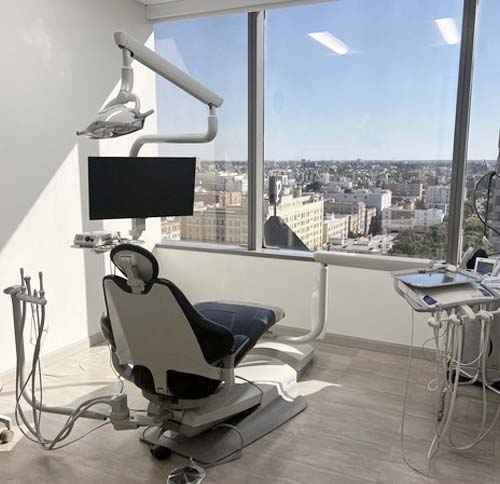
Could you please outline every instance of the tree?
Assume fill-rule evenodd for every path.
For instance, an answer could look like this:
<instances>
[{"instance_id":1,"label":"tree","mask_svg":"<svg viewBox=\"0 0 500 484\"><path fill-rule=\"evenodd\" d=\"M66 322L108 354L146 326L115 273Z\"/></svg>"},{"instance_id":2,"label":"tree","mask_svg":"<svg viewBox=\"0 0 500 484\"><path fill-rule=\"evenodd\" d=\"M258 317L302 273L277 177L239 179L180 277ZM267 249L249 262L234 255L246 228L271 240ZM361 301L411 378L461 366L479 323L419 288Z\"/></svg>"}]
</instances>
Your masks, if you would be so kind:
<instances>
[{"instance_id":1,"label":"tree","mask_svg":"<svg viewBox=\"0 0 500 484\"><path fill-rule=\"evenodd\" d=\"M463 229L463 246L464 250L468 247L472 246L477 249L482 248L486 248L486 242L484 239L484 227L482 222L478 218L474 216L465 219Z\"/></svg>"},{"instance_id":2,"label":"tree","mask_svg":"<svg viewBox=\"0 0 500 484\"><path fill-rule=\"evenodd\" d=\"M424 232L417 232L411 229L400 232L395 239L392 252L396 255L402 255L434 259L444 259L446 255L447 242L447 224L441 224L436 226L431 227Z\"/></svg>"},{"instance_id":3,"label":"tree","mask_svg":"<svg viewBox=\"0 0 500 484\"><path fill-rule=\"evenodd\" d=\"M467 199L464 203L464 219L466 220L475 215L474 205L472 200L471 199Z\"/></svg>"},{"instance_id":4,"label":"tree","mask_svg":"<svg viewBox=\"0 0 500 484\"><path fill-rule=\"evenodd\" d=\"M431 227L422 233L411 230L403 231L399 233L394 241L392 254L435 259L445 259L447 248L447 222L443 224ZM477 249L481 248L486 249L488 244L484 237L484 227L481 221L475 216L470 216L464 219L463 230L463 248L464 250L471 246Z\"/></svg>"}]
</instances>

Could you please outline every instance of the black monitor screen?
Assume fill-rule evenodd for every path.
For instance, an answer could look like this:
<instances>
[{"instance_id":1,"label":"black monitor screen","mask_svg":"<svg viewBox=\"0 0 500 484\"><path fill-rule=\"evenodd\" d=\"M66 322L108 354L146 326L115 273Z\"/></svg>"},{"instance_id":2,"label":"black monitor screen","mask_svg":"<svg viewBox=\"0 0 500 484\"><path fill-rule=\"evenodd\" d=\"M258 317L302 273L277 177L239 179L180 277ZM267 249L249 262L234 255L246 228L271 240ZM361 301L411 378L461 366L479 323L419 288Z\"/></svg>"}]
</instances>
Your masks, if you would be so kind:
<instances>
[{"instance_id":1,"label":"black monitor screen","mask_svg":"<svg viewBox=\"0 0 500 484\"><path fill-rule=\"evenodd\" d=\"M142 157L138 158L122 157L88 157L89 189L89 216L90 220L125 218L139 218L169 216L184 216L193 214L195 171L196 158Z\"/></svg>"}]
</instances>

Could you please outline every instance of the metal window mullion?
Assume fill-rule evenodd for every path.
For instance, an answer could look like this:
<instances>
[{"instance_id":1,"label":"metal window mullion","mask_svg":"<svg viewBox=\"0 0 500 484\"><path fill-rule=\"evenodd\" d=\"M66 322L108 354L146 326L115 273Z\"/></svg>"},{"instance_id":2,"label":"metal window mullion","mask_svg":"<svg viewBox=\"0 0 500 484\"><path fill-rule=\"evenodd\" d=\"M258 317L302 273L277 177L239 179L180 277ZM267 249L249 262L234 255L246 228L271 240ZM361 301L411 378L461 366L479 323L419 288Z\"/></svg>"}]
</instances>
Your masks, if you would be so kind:
<instances>
[{"instance_id":1,"label":"metal window mullion","mask_svg":"<svg viewBox=\"0 0 500 484\"><path fill-rule=\"evenodd\" d=\"M264 169L264 17L265 13L261 11L248 13L248 250L261 251L263 247L263 227Z\"/></svg>"},{"instance_id":2,"label":"metal window mullion","mask_svg":"<svg viewBox=\"0 0 500 484\"><path fill-rule=\"evenodd\" d=\"M458 264L461 252L463 209L468 150L468 141L472 87L473 65L476 19L478 0L464 0L464 5L462 25L461 44L456 107L454 139L452 172L450 196L449 204L450 208L448 225L447 262L453 264Z\"/></svg>"}]
</instances>

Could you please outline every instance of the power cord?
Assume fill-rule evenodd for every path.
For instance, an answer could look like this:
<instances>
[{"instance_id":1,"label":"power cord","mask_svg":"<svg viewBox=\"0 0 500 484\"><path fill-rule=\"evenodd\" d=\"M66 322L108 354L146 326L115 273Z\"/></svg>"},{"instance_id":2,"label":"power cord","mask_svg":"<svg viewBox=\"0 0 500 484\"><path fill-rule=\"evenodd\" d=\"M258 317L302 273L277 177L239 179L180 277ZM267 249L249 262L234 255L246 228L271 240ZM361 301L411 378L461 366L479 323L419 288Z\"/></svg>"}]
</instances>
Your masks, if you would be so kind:
<instances>
[{"instance_id":1,"label":"power cord","mask_svg":"<svg viewBox=\"0 0 500 484\"><path fill-rule=\"evenodd\" d=\"M483 225L483 236L486 237L487 235L487 228L493 232L500 237L500 231L495 228L488 223L488 219L490 204L490 196L492 184L494 179L500 180L500 174L495 171L490 171L481 177L476 184L473 191L473 205L474 211L476 216ZM488 183L486 204L485 211L485 217L482 216L479 210L477 203L477 193L479 188L481 184L486 178L489 178ZM493 255L498 255L496 254L490 254Z\"/></svg>"},{"instance_id":2,"label":"power cord","mask_svg":"<svg viewBox=\"0 0 500 484\"><path fill-rule=\"evenodd\" d=\"M437 377L429 382L428 389L437 392L439 405L436 409L436 417L435 421L436 431L427 455L428 466L436 453L441 443L456 451L463 451L471 449L485 439L495 427L500 415L500 404L490 425L486 429L488 411L487 388L499 394L498 390L487 383L486 367L487 361L487 350L492 320L488 318L481 318L481 335L478 356L471 361L467 362L462 361L463 323L453 313L444 323L444 330L438 313L432 324L436 349L436 365ZM460 445L456 443L453 435L455 410L459 386L472 384L478 380L479 372L481 373L482 393L482 416L480 429L474 439L466 444ZM414 311L412 311L411 334L406 382L404 390L402 420L400 437L403 459L410 468L422 475L432 477L411 463L408 457L405 445L405 425L407 414L409 387L414 341ZM469 374L463 367L479 364L476 375ZM460 382L460 375L468 378L468 382ZM445 337L444 348L441 350L441 340Z\"/></svg>"},{"instance_id":3,"label":"power cord","mask_svg":"<svg viewBox=\"0 0 500 484\"><path fill-rule=\"evenodd\" d=\"M169 476L168 482L173 482L179 473L186 473L193 469L204 473L206 469L228 463L238 459L241 457L245 443L244 437L241 431L234 425L227 423L221 423L212 428L211 431L215 431L221 428L227 428L237 433L240 440L240 444L239 448L223 458L207 463L201 463L190 457L191 468L174 469ZM157 445L146 438L146 432L155 426L148 426L143 431L139 440L150 446L154 446ZM263 390L254 382L240 376L235 377L248 383L258 390L261 395L261 401L264 394ZM163 427L158 427L158 438L165 430Z\"/></svg>"},{"instance_id":4,"label":"power cord","mask_svg":"<svg viewBox=\"0 0 500 484\"><path fill-rule=\"evenodd\" d=\"M206 469L227 463L231 462L240 458L242 454L245 445L244 438L240 430L235 426L227 423L223 423L216 426L212 429L214 431L220 428L227 428L232 430L236 432L240 439L240 447L227 456L209 463L198 463L195 459L191 458L190 460L193 465Z\"/></svg>"},{"instance_id":5,"label":"power cord","mask_svg":"<svg viewBox=\"0 0 500 484\"><path fill-rule=\"evenodd\" d=\"M430 478L433 476L431 476L411 463L408 457L405 441L405 429L407 410L409 390L409 386L413 356L414 343L415 313L413 309L411 312L411 330L410 343L408 357L407 371L405 384L403 398L403 406L401 422L400 439L403 460L411 469L423 476Z\"/></svg>"},{"instance_id":6,"label":"power cord","mask_svg":"<svg viewBox=\"0 0 500 484\"><path fill-rule=\"evenodd\" d=\"M243 449L245 445L243 434L241 432L236 426L228 423L222 423L209 430L214 431L221 428L228 428L236 432L240 439L240 447L227 456L212 462L205 463L201 463L192 458L189 459L192 464L200 468L209 468L231 462L241 457ZM151 447L158 445L158 444L150 440L146 436L147 432L156 426L152 425L145 428L141 434L140 441ZM159 425L157 433L157 439L167 430Z\"/></svg>"}]
</instances>

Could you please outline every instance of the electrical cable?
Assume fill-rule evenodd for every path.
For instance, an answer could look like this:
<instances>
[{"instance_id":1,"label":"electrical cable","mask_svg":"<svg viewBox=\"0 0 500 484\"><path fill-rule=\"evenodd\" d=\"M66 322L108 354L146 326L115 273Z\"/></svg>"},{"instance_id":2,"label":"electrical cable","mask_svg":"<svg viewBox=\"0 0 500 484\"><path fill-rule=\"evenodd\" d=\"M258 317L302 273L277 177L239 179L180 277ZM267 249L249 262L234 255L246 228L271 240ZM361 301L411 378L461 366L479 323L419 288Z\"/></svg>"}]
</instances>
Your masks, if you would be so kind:
<instances>
[{"instance_id":1,"label":"electrical cable","mask_svg":"<svg viewBox=\"0 0 500 484\"><path fill-rule=\"evenodd\" d=\"M235 426L228 423L222 423L211 429L214 431L219 428L228 428L235 431L239 435L240 441L240 447L228 455L220 459L216 460L212 462L202 464L198 462L192 458L190 460L192 464L202 468L206 469L227 463L231 462L240 458L242 454L245 445L244 438L240 430Z\"/></svg>"},{"instance_id":2,"label":"electrical cable","mask_svg":"<svg viewBox=\"0 0 500 484\"><path fill-rule=\"evenodd\" d=\"M498 390L487 383L486 367L488 355L486 350L490 336L492 318L487 319L481 318L481 331L479 355L471 361L466 363L462 361L463 334L464 330L462 321L457 317L444 319L445 329L440 331L442 323L438 314L432 325L434 334L437 378L433 379L428 385L429 390L438 391L436 421L436 432L427 454L427 465L429 466L441 443L456 451L466 451L477 445L487 437L495 427L500 417L500 403L492 422L486 428L488 411L487 388L500 395ZM477 381L478 371L475 376L464 370L463 366L479 364L482 383L482 416L480 429L470 443L458 445L454 439L454 418L459 386L464 383L459 382L460 375L466 376L470 381L464 384L468 384L472 381ZM430 477L427 473L410 462L405 445L405 426L407 414L410 375L413 355L415 322L414 317L414 310L412 313L411 336L408 358L407 376L404 390L402 419L400 437L403 459L410 468L422 475ZM446 336L443 352L441 348L441 340ZM423 346L428 343L427 339Z\"/></svg>"},{"instance_id":3,"label":"electrical cable","mask_svg":"<svg viewBox=\"0 0 500 484\"><path fill-rule=\"evenodd\" d=\"M484 229L483 231L483 235L485 238L487 234L486 230L489 229L497 235L500 236L500 231L491 226L487 221L488 220L489 204L490 194L492 182L494 178L500 179L500 175L495 171L491 171L482 176L478 181L475 186L473 192L473 208L476 216L483 225ZM487 201L485 217L480 214L477 204L477 193L479 186L485 178L489 177L487 193ZM489 254L492 255L498 255L496 254Z\"/></svg>"},{"instance_id":4,"label":"electrical cable","mask_svg":"<svg viewBox=\"0 0 500 484\"><path fill-rule=\"evenodd\" d=\"M403 396L403 407L401 420L400 441L402 452L402 456L405 463L412 469L418 473L426 477L433 477L428 475L428 474L411 463L408 457L405 442L405 429L407 410L409 390L409 385L411 373L411 366L413 357L414 343L415 315L414 310L411 310L411 333L408 357L407 372Z\"/></svg>"},{"instance_id":5,"label":"electrical cable","mask_svg":"<svg viewBox=\"0 0 500 484\"><path fill-rule=\"evenodd\" d=\"M457 396L458 384L460 373L460 365L462 350L462 326L461 322L452 324L452 348L454 353L458 354L457 363L455 363L454 383L451 388L451 392L449 392L449 385L448 383L447 393L450 393L448 409L445 413L446 417L443 417L440 422L436 425L436 433L431 443L427 456L428 464L435 455L444 436L447 432L452 422ZM436 358L439 358L444 361L441 357L441 353L438 347ZM444 390L445 381L448 382L446 375L443 379L443 388ZM456 337L456 332L458 332L458 337ZM448 374L452 374L450 370Z\"/></svg>"},{"instance_id":6,"label":"electrical cable","mask_svg":"<svg viewBox=\"0 0 500 484\"><path fill-rule=\"evenodd\" d=\"M500 403L498 406L496 413L490 426L485 431L484 429L486 425L487 415L487 395L486 388L495 390L487 383L486 366L486 361L487 357L486 352L484 352L481 365L481 372L483 403L483 412L481 428L475 439L470 443L466 445L458 446L453 442L451 431L450 433L449 446L455 450L459 450L462 451L470 449L485 439L494 428L500 416ZM482 335L487 342L489 338L491 321L486 321L484 332ZM469 376L465 371L461 370L461 373Z\"/></svg>"},{"instance_id":7,"label":"electrical cable","mask_svg":"<svg viewBox=\"0 0 500 484\"><path fill-rule=\"evenodd\" d=\"M237 375L234 377L242 380L248 383L254 387L260 392L261 396L261 402L264 395L264 392L256 383L245 378Z\"/></svg>"},{"instance_id":8,"label":"electrical cable","mask_svg":"<svg viewBox=\"0 0 500 484\"><path fill-rule=\"evenodd\" d=\"M227 423L222 423L212 428L211 431L214 431L220 428L227 428L235 431L238 435L240 439L240 447L228 455L220 459L218 459L212 462L205 463L201 463L190 457L191 464L202 469L206 469L231 462L240 458L242 454L245 444L244 437L240 430L234 425ZM140 438L140 441L145 443L150 446L155 446L155 443L147 439L145 435L147 431L155 426L148 426L143 431ZM263 390L255 383L241 376L237 376L235 377L247 382L256 388L261 393L261 399L264 394ZM163 428L159 427L158 438L163 434Z\"/></svg>"},{"instance_id":9,"label":"electrical cable","mask_svg":"<svg viewBox=\"0 0 500 484\"><path fill-rule=\"evenodd\" d=\"M454 411L451 415L451 426L449 436L449 445L456 450L467 450L471 448L481 441L487 434L482 437L486 425L487 417L487 409L486 378L486 353L482 347L480 353L481 358L482 386L482 393L483 411L481 425L480 429L475 439L470 444L459 446L454 443L453 436L453 425ZM481 320L481 341L480 345L484 347L484 339L489 340L489 320L485 325L485 321Z\"/></svg>"}]
</instances>

